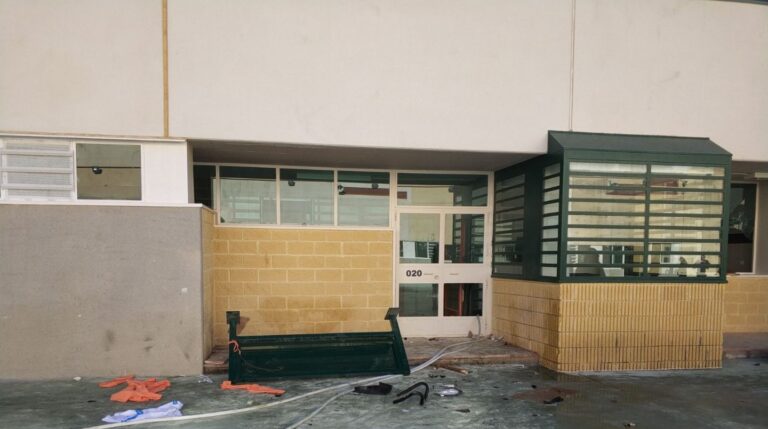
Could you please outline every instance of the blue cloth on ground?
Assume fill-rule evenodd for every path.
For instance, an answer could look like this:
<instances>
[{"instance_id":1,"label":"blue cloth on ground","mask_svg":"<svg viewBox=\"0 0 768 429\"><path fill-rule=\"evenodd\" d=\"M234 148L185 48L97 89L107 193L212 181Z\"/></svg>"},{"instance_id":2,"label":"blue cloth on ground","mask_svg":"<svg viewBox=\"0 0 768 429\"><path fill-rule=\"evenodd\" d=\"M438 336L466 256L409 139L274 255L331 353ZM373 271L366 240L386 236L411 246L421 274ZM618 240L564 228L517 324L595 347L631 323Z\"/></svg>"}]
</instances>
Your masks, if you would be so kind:
<instances>
[{"instance_id":1,"label":"blue cloth on ground","mask_svg":"<svg viewBox=\"0 0 768 429\"><path fill-rule=\"evenodd\" d=\"M174 400L158 407L123 411L105 417L101 420L108 423L119 423L131 421L146 420L156 419L166 417L175 417L182 416L181 409L184 406L182 402Z\"/></svg>"}]
</instances>

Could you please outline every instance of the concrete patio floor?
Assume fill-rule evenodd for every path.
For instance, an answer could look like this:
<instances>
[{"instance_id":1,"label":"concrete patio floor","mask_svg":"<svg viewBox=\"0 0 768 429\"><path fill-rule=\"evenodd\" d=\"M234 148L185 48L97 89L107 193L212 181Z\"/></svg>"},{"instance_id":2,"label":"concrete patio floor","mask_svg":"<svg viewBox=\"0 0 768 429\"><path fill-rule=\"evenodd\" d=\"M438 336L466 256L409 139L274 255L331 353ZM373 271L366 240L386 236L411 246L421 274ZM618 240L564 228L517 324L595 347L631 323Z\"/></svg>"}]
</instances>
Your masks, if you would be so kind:
<instances>
[{"instance_id":1,"label":"concrete patio floor","mask_svg":"<svg viewBox=\"0 0 768 429\"><path fill-rule=\"evenodd\" d=\"M626 427L649 428L763 428L768 420L768 359L725 360L723 369L707 370L654 372L594 373L574 375L556 374L540 368L516 364L465 366L470 374L464 375L443 369L428 368L413 375L392 380L394 391L387 396L349 394L340 397L302 427L309 428L402 428L425 427L456 428L621 428ZM263 384L288 390L282 398L219 390L224 375L213 375L214 384L198 383L198 377L171 377L172 386L163 393L163 399L154 403L133 405L110 402L109 395L119 388L103 389L96 386L100 379L60 380L30 382L0 381L0 428L81 428L100 424L100 419L107 414L138 407L156 406L174 399L184 402L183 414L187 415L242 408L251 405L272 402L352 380L342 379L275 381ZM324 393L286 404L233 416L182 422L148 424L136 427L207 428L285 428L305 417L335 393ZM395 393L418 381L424 381L434 388L438 384L454 384L464 392L458 397L441 397L432 393L424 406L419 406L417 397L393 406ZM565 399L561 402L546 406L542 401L559 395Z\"/></svg>"}]
</instances>

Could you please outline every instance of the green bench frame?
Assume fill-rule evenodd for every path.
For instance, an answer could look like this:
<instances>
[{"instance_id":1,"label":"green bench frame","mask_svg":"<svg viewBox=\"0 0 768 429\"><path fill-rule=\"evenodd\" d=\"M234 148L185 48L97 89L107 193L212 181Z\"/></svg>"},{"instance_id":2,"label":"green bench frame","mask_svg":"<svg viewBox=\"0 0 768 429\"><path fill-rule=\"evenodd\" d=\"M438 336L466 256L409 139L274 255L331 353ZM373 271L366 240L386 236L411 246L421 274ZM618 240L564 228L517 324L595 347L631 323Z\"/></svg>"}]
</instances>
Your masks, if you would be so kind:
<instances>
[{"instance_id":1,"label":"green bench frame","mask_svg":"<svg viewBox=\"0 0 768 429\"><path fill-rule=\"evenodd\" d=\"M400 374L407 375L411 373L397 320L399 308L390 308L384 318L390 322L391 332L373 332L285 335L253 336L238 336L237 329L240 319L240 311L228 311L226 315L229 326L229 361L228 376L231 383L254 382L270 379Z\"/></svg>"}]
</instances>

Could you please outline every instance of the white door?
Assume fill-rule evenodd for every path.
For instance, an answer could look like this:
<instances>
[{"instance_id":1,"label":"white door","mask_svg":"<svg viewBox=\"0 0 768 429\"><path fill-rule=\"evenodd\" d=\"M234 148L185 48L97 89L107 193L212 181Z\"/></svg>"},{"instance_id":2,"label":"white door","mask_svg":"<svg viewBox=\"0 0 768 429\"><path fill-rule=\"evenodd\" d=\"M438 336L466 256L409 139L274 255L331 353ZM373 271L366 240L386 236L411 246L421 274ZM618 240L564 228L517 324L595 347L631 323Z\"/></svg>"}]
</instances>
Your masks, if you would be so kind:
<instances>
[{"instance_id":1,"label":"white door","mask_svg":"<svg viewBox=\"0 0 768 429\"><path fill-rule=\"evenodd\" d=\"M468 332L485 334L489 332L490 294L488 286L491 271L489 254L490 220L488 210L484 207L452 207L422 208L398 208L396 217L397 245L397 266L395 278L395 294L400 310L400 326L404 336L433 337L467 336Z\"/></svg>"}]
</instances>

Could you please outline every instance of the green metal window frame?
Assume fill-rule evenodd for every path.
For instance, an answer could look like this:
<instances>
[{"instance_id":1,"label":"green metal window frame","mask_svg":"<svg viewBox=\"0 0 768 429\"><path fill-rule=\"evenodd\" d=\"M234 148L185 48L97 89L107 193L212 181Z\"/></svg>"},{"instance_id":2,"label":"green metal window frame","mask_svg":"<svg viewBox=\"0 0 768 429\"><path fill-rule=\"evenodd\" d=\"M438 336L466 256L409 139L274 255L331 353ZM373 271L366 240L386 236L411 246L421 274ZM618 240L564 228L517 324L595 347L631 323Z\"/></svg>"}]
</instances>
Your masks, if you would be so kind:
<instances>
[{"instance_id":1,"label":"green metal window frame","mask_svg":"<svg viewBox=\"0 0 768 429\"><path fill-rule=\"evenodd\" d=\"M731 171L731 155L708 139L692 138L561 132L549 132L549 153L496 172L496 196L500 191L497 185L512 176L525 175L524 233L520 243L523 269L521 275L510 275L499 272L495 254L496 250L498 225L495 205L494 216L494 243L493 277L506 278L519 278L543 281L577 283L581 282L694 283L722 283L726 280L728 231L728 207ZM624 242L642 243L641 249L627 250L596 250L598 254L619 256L618 262L608 265L617 268L638 267L641 275L633 276L609 276L605 275L567 276L569 256L585 252L568 250L570 232L589 227L613 230L642 230L642 237L628 237ZM597 225L591 224L568 225L570 215L607 215L602 211L570 211L571 202L630 203L644 207L641 212L608 212L612 216L630 216L642 219L642 225L626 224ZM571 185L571 176L642 178L642 185L628 186L620 189L643 193L641 197L610 200L598 198L570 198L571 189L611 190L607 186ZM544 181L557 175L544 175L544 167L560 163L559 200L559 225L544 227L543 222L544 193L556 189L553 185L544 189ZM572 162L641 164L645 172L572 172L570 168ZM663 213L651 212L654 204L705 206L720 206L720 214ZM724 175L718 176L664 172L652 172L652 166L660 165L721 168ZM701 201L652 199L654 192L697 193L720 193L720 201ZM720 188L691 188L656 186L659 178L674 180L684 179L695 180L722 181ZM666 264L652 260L668 256L694 255L720 258L716 264ZM654 225L651 220L676 218L719 219L718 226ZM711 231L717 233L715 238L652 238L652 231ZM717 243L720 250L659 250L651 245L669 243ZM557 230L557 250L543 251L542 246L544 230ZM670 270L696 268L696 276L651 275L651 269L660 271L665 268ZM611 238L597 237L572 237L571 241L610 243ZM557 267L557 277L542 276L542 267ZM707 267L718 268L717 276L709 276L703 272ZM557 255L554 261L543 262L544 255ZM624 259L631 254L638 259L629 263ZM598 263L593 268L606 268L606 264Z\"/></svg>"}]
</instances>

